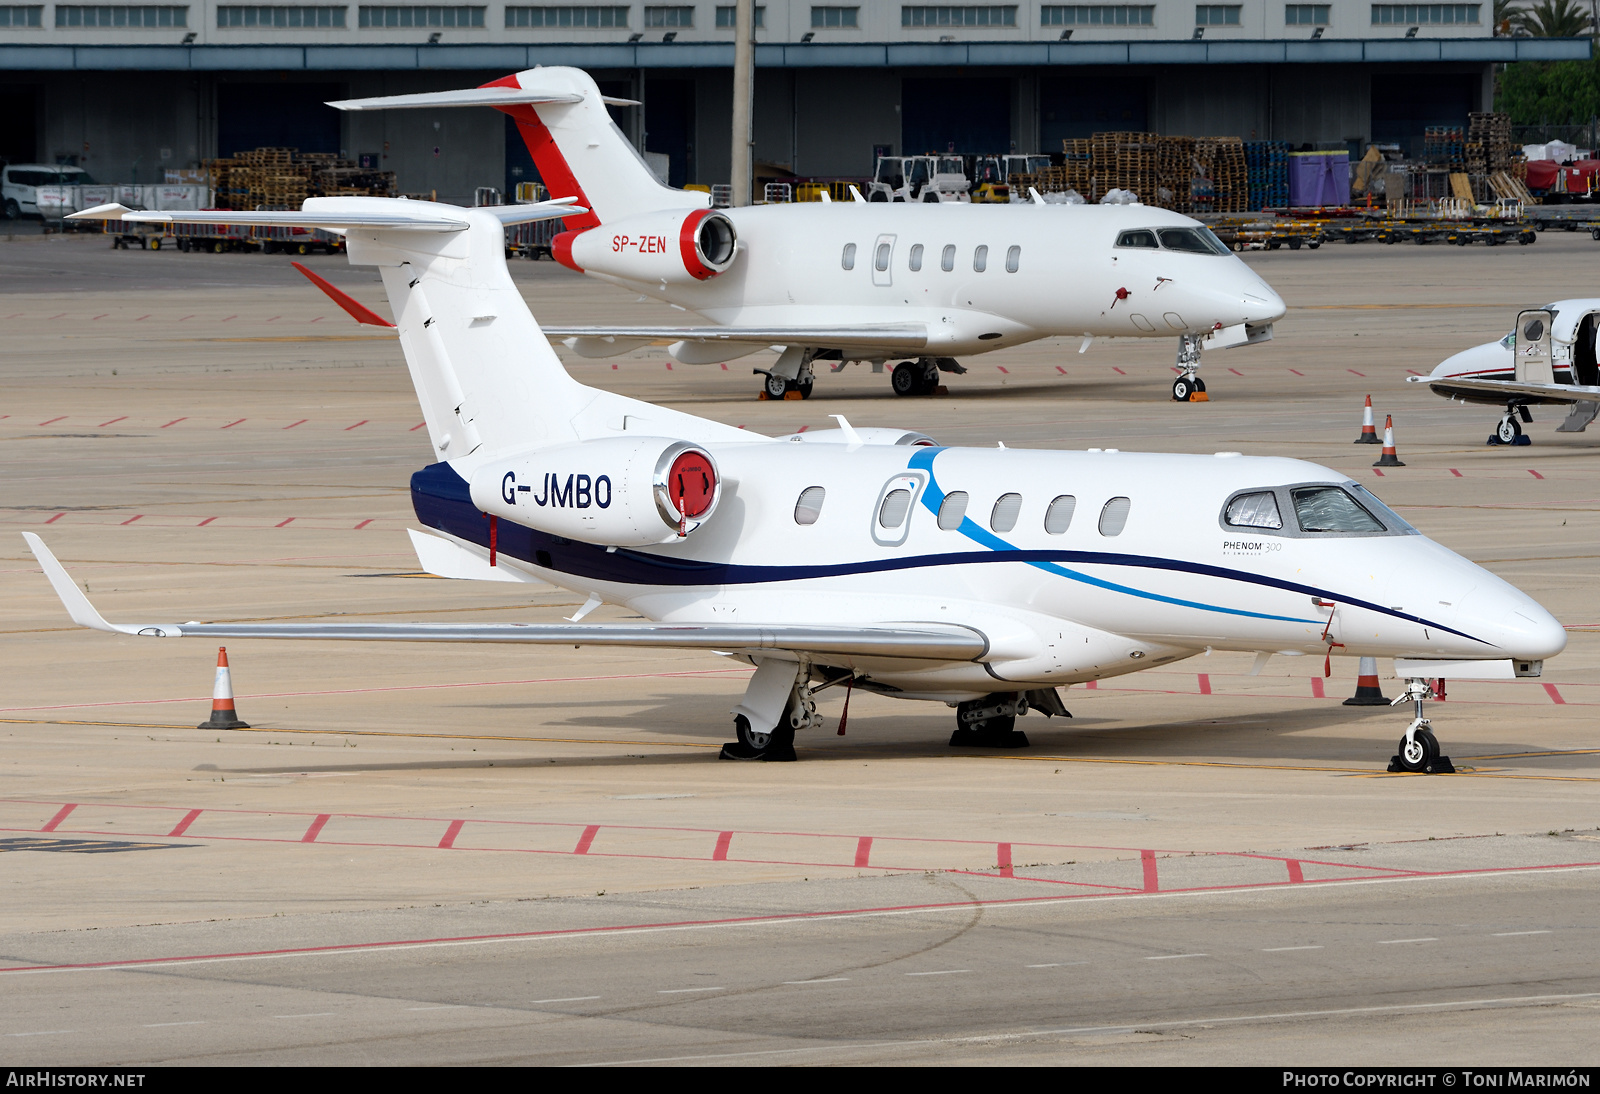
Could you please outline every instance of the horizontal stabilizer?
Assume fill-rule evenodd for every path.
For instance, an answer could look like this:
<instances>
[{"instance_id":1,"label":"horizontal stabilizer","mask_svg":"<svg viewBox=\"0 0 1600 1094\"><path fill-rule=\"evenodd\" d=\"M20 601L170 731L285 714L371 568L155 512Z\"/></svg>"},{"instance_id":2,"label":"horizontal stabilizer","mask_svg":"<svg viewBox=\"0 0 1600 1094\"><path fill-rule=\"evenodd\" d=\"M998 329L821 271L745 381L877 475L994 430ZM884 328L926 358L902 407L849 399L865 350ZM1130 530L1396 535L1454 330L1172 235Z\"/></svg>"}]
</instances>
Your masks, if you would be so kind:
<instances>
[{"instance_id":1,"label":"horizontal stabilizer","mask_svg":"<svg viewBox=\"0 0 1600 1094\"><path fill-rule=\"evenodd\" d=\"M334 101L325 104L342 111L483 106L498 107L519 105L572 104L583 101L582 95L568 91L544 91L502 86L488 86L469 89ZM602 101L609 106L642 106L638 100L602 96Z\"/></svg>"},{"instance_id":2,"label":"horizontal stabilizer","mask_svg":"<svg viewBox=\"0 0 1600 1094\"><path fill-rule=\"evenodd\" d=\"M1600 402L1600 386L1531 383L1513 380L1498 380L1463 377L1426 377L1408 377L1409 382L1426 383L1436 394L1447 395L1457 392L1485 393L1500 396L1526 395L1547 401L1569 403L1583 401Z\"/></svg>"},{"instance_id":3,"label":"horizontal stabilizer","mask_svg":"<svg viewBox=\"0 0 1600 1094\"><path fill-rule=\"evenodd\" d=\"M835 656L889 657L946 661L975 661L988 653L991 644L981 632L967 626L932 622L891 622L875 625L793 625L664 623L647 621L614 623L380 623L340 622L264 623L109 623L95 610L37 534L24 532L25 539L75 623L94 629L146 637L176 637L499 643L593 645L743 651L776 650Z\"/></svg>"},{"instance_id":4,"label":"horizontal stabilizer","mask_svg":"<svg viewBox=\"0 0 1600 1094\"><path fill-rule=\"evenodd\" d=\"M551 338L662 340L707 343L745 343L763 345L792 345L825 348L880 348L897 351L919 350L927 346L929 333L923 324L887 324L877 327L743 327L599 326L571 327L545 326L541 328Z\"/></svg>"},{"instance_id":5,"label":"horizontal stabilizer","mask_svg":"<svg viewBox=\"0 0 1600 1094\"><path fill-rule=\"evenodd\" d=\"M469 227L463 208L427 202L414 202L384 198L313 198L300 210L274 210L136 211L115 203L99 206L69 215L66 220L119 220L138 223L286 226L342 231L351 229L462 232ZM495 206L478 209L509 225L585 213L589 210L573 204L575 199L566 198L526 205Z\"/></svg>"}]
</instances>

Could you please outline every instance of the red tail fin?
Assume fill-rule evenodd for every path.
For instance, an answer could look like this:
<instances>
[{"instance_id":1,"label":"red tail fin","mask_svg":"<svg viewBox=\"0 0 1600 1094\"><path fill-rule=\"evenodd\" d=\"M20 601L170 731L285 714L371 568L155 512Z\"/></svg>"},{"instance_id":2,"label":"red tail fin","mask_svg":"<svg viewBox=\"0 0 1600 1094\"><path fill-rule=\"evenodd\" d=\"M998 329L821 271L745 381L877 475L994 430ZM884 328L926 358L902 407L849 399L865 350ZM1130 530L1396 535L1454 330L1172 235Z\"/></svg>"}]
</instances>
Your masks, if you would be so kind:
<instances>
[{"instance_id":1,"label":"red tail fin","mask_svg":"<svg viewBox=\"0 0 1600 1094\"><path fill-rule=\"evenodd\" d=\"M293 262L292 265L303 274L339 306L361 324L392 328L396 326L363 305L299 262Z\"/></svg>"}]
</instances>

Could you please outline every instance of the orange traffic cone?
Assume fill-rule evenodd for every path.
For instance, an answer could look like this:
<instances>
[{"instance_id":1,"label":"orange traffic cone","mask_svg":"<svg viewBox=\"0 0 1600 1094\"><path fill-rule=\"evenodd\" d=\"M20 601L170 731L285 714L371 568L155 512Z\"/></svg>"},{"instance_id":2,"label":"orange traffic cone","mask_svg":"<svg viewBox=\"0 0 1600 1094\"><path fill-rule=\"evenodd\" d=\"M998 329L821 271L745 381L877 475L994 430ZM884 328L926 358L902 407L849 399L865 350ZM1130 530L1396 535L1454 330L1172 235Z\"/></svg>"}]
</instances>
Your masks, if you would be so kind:
<instances>
[{"instance_id":1,"label":"orange traffic cone","mask_svg":"<svg viewBox=\"0 0 1600 1094\"><path fill-rule=\"evenodd\" d=\"M1342 705L1361 706L1387 706L1390 702L1383 696L1379 682L1376 659L1371 657L1360 657L1358 683L1355 694L1350 698L1344 700Z\"/></svg>"},{"instance_id":2,"label":"orange traffic cone","mask_svg":"<svg viewBox=\"0 0 1600 1094\"><path fill-rule=\"evenodd\" d=\"M1370 394L1366 396L1361 434L1354 443L1363 444L1380 444L1374 425L1371 399Z\"/></svg>"},{"instance_id":3,"label":"orange traffic cone","mask_svg":"<svg viewBox=\"0 0 1600 1094\"><path fill-rule=\"evenodd\" d=\"M208 721L199 725L199 729L234 729L251 728L248 724L239 720L235 709L229 665L225 647L219 647L211 715Z\"/></svg>"},{"instance_id":4,"label":"orange traffic cone","mask_svg":"<svg viewBox=\"0 0 1600 1094\"><path fill-rule=\"evenodd\" d=\"M1396 467L1407 466L1397 458L1393 435L1392 415L1386 415L1386 420L1382 452L1379 460L1374 463L1373 467Z\"/></svg>"}]
</instances>

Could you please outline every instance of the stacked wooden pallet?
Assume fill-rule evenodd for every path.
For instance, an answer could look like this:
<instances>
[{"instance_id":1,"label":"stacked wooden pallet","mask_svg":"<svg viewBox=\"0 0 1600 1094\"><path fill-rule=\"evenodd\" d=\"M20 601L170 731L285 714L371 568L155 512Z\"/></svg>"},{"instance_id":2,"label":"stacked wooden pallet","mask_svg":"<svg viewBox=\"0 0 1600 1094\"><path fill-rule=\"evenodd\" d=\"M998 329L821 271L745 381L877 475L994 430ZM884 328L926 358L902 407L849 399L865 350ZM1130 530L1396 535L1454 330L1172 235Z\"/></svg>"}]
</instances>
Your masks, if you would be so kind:
<instances>
[{"instance_id":1,"label":"stacked wooden pallet","mask_svg":"<svg viewBox=\"0 0 1600 1094\"><path fill-rule=\"evenodd\" d=\"M395 173L361 168L331 153L301 153L292 148L271 147L238 153L230 158L204 161L203 166L211 180L218 207L245 210L267 207L299 208L307 197L324 195L347 196L396 196Z\"/></svg>"},{"instance_id":2,"label":"stacked wooden pallet","mask_svg":"<svg viewBox=\"0 0 1600 1094\"><path fill-rule=\"evenodd\" d=\"M1154 204L1182 213L1189 213L1195 209L1194 190L1196 179L1195 149L1196 139L1191 137L1161 137L1158 141L1158 166L1156 190L1154 194L1144 198L1147 204Z\"/></svg>"},{"instance_id":3,"label":"stacked wooden pallet","mask_svg":"<svg viewBox=\"0 0 1600 1094\"><path fill-rule=\"evenodd\" d=\"M1113 189L1129 191L1154 204L1157 189L1159 136L1153 133L1141 132L1107 132L1091 136L1091 192L1084 197L1096 202Z\"/></svg>"},{"instance_id":4,"label":"stacked wooden pallet","mask_svg":"<svg viewBox=\"0 0 1600 1094\"><path fill-rule=\"evenodd\" d=\"M1518 151L1512 140L1510 114L1500 112L1472 112L1469 116L1465 147L1465 159L1468 173L1486 175L1507 170L1513 157Z\"/></svg>"}]
</instances>

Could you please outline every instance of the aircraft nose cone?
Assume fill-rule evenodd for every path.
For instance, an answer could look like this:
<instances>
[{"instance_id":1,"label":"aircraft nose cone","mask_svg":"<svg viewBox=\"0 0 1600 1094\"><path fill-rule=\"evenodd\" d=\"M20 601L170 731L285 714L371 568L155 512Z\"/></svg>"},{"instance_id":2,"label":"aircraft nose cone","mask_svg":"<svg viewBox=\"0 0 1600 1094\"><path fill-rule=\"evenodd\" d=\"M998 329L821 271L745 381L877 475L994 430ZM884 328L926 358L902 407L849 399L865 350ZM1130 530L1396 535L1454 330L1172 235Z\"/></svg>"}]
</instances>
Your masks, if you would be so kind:
<instances>
[{"instance_id":1,"label":"aircraft nose cone","mask_svg":"<svg viewBox=\"0 0 1600 1094\"><path fill-rule=\"evenodd\" d=\"M1501 655L1516 660L1539 660L1553 657L1562 652L1567 642L1567 634L1559 621L1539 604L1517 590L1508 586L1502 589L1479 589L1470 594L1461 606L1460 621L1465 624L1461 629L1489 640L1503 651Z\"/></svg>"},{"instance_id":2,"label":"aircraft nose cone","mask_svg":"<svg viewBox=\"0 0 1600 1094\"><path fill-rule=\"evenodd\" d=\"M1286 315L1286 305L1279 295L1265 283L1258 280L1254 284L1246 286L1241 294L1247 322L1253 324L1272 322Z\"/></svg>"}]
</instances>

